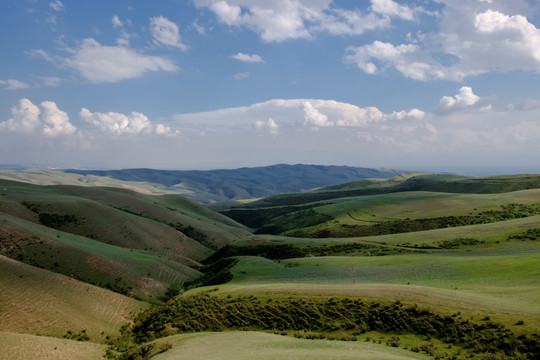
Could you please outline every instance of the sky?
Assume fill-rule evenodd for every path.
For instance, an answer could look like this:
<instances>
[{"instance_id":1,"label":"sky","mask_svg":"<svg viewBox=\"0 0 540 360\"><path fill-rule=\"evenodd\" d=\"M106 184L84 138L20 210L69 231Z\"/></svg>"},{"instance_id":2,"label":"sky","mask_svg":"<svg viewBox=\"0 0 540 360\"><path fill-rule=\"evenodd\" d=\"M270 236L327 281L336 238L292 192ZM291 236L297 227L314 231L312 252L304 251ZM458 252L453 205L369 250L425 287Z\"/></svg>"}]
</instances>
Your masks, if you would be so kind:
<instances>
[{"instance_id":1,"label":"sky","mask_svg":"<svg viewBox=\"0 0 540 360\"><path fill-rule=\"evenodd\" d=\"M0 163L59 168L96 168L219 169L297 163L430 170L522 169L540 173L540 0L229 0L0 0Z\"/></svg>"}]
</instances>

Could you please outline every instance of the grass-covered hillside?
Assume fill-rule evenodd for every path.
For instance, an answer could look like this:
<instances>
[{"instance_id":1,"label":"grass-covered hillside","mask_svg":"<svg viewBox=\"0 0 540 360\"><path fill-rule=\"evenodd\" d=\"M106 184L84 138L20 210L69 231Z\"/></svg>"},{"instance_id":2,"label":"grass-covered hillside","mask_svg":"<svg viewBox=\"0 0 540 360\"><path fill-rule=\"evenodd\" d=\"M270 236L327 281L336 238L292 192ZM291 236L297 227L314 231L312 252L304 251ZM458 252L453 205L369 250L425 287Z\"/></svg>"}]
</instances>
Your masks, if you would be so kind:
<instances>
[{"instance_id":1,"label":"grass-covered hillside","mask_svg":"<svg viewBox=\"0 0 540 360\"><path fill-rule=\"evenodd\" d=\"M244 224L257 233L319 238L380 235L403 232L427 230L439 228L477 224L536 214L540 209L533 204L540 198L540 176L536 175L504 176L481 178L472 178L450 175L421 174L419 175L409 174L386 180L380 179L362 180L303 193L278 195L247 203L232 202L212 204L210 207Z\"/></svg>"},{"instance_id":2,"label":"grass-covered hillside","mask_svg":"<svg viewBox=\"0 0 540 360\"><path fill-rule=\"evenodd\" d=\"M409 174L389 179L370 179L298 193L279 195L254 201L218 203L210 206L221 214L176 195L152 196L114 187L40 186L0 180L0 335L0 344L11 359L48 358L66 359L79 350L89 359L289 359L540 359L540 177L535 175L476 178L448 175Z\"/></svg>"},{"instance_id":3,"label":"grass-covered hillside","mask_svg":"<svg viewBox=\"0 0 540 360\"><path fill-rule=\"evenodd\" d=\"M0 179L0 253L10 258L141 299L157 299L199 276L200 261L212 254L217 249L237 238L250 234L242 226L227 218L179 196L172 195L152 196L115 188L90 188L71 186L40 186Z\"/></svg>"}]
</instances>

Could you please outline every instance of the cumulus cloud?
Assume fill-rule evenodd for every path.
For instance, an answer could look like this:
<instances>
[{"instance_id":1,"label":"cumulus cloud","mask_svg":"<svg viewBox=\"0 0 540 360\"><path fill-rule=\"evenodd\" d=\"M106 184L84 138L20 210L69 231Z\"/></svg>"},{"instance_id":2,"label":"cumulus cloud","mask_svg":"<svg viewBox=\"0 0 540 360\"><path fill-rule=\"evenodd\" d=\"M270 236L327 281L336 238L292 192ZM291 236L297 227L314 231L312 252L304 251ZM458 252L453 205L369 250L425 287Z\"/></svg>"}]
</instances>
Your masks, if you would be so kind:
<instances>
[{"instance_id":1,"label":"cumulus cloud","mask_svg":"<svg viewBox=\"0 0 540 360\"><path fill-rule=\"evenodd\" d=\"M187 50L188 47L181 42L181 39L178 26L173 22L166 18L162 16L159 16L150 18L150 30L156 44L161 44L178 48L183 51Z\"/></svg>"},{"instance_id":2,"label":"cumulus cloud","mask_svg":"<svg viewBox=\"0 0 540 360\"><path fill-rule=\"evenodd\" d=\"M354 64L367 74L375 74L388 68L394 68L405 76L419 81L438 80L446 80L461 81L468 77L495 71L502 72L517 70L540 72L540 30L524 16L515 12L520 9L519 3L512 7L505 2L456 0L443 2L437 18L440 32L423 33L417 38L409 36L410 43L396 44L379 41L356 47L348 47L343 61ZM399 10L399 5L389 0L372 1L373 10L382 14L397 12L401 14L409 14L404 10Z\"/></svg>"},{"instance_id":3,"label":"cumulus cloud","mask_svg":"<svg viewBox=\"0 0 540 360\"><path fill-rule=\"evenodd\" d=\"M300 0L278 1L256 0L194 0L196 6L206 8L213 12L221 23L231 26L245 27L257 33L264 42L278 42L290 39L309 39L319 32L324 31L337 35L345 35L361 34L368 30L386 27L390 25L389 16L397 16L411 20L413 12L408 6L398 4L390 0L373 0L373 6L378 12L364 13L358 9L350 10L343 9L335 6L332 0L316 0L312 1Z\"/></svg>"},{"instance_id":4,"label":"cumulus cloud","mask_svg":"<svg viewBox=\"0 0 540 360\"><path fill-rule=\"evenodd\" d=\"M80 72L81 76L90 81L96 83L112 83L127 79L137 78L143 76L146 72L153 71L160 71L173 72L179 69L171 60L162 57L145 55L123 46L104 46L93 39L85 39L72 57L64 61L66 65Z\"/></svg>"},{"instance_id":5,"label":"cumulus cloud","mask_svg":"<svg viewBox=\"0 0 540 360\"><path fill-rule=\"evenodd\" d=\"M8 120L4 122L0 123L0 128L7 129L12 131L21 132L31 132L42 125L39 119L40 109L29 100L24 98L19 101L18 105L12 106L10 110L11 110L12 117Z\"/></svg>"},{"instance_id":6,"label":"cumulus cloud","mask_svg":"<svg viewBox=\"0 0 540 360\"><path fill-rule=\"evenodd\" d=\"M371 0L372 6L373 11L380 14L397 17L407 20L414 20L414 14L412 10L407 6L399 4L392 0Z\"/></svg>"},{"instance_id":7,"label":"cumulus cloud","mask_svg":"<svg viewBox=\"0 0 540 360\"><path fill-rule=\"evenodd\" d=\"M48 101L41 102L40 107L33 104L30 100L24 98L19 101L18 105L11 107L12 118L0 124L0 129L6 129L15 132L31 133L39 129L45 135L49 137L66 136L73 135L77 130L75 126L71 124L70 120L66 112L60 110L54 102Z\"/></svg>"},{"instance_id":8,"label":"cumulus cloud","mask_svg":"<svg viewBox=\"0 0 540 360\"><path fill-rule=\"evenodd\" d=\"M409 111L401 110L403 111L395 111L390 114L386 116L386 119L391 120L421 120L426 116L425 112L422 111L418 109L413 109Z\"/></svg>"},{"instance_id":9,"label":"cumulus cloud","mask_svg":"<svg viewBox=\"0 0 540 360\"><path fill-rule=\"evenodd\" d=\"M234 59L242 62L253 63L264 63L264 60L259 55L255 54L250 55L239 52L239 53L229 56Z\"/></svg>"},{"instance_id":10,"label":"cumulus cloud","mask_svg":"<svg viewBox=\"0 0 540 360\"><path fill-rule=\"evenodd\" d=\"M92 112L85 108L81 108L79 115L80 119L94 126L104 133L118 136L148 134L146 135L153 134L170 137L180 134L179 131L163 124L159 124L153 125L146 115L138 112L132 112L128 114L113 112L102 113L98 112Z\"/></svg>"},{"instance_id":11,"label":"cumulus cloud","mask_svg":"<svg viewBox=\"0 0 540 360\"><path fill-rule=\"evenodd\" d=\"M324 128L349 128L353 127L366 128L373 126L388 126L389 122L396 121L400 123L413 122L418 126L418 121L424 119L425 113L419 109L404 110L386 114L375 107L367 107L363 108L352 104L340 102L333 100L309 99L275 99L243 107L230 108L200 113L174 115L175 120L181 124L197 124L202 127L207 126L210 130L219 127L223 128L227 124L230 128L237 129L259 123L258 128L263 128L262 124L268 124L268 119L279 125L280 129Z\"/></svg>"},{"instance_id":12,"label":"cumulus cloud","mask_svg":"<svg viewBox=\"0 0 540 360\"><path fill-rule=\"evenodd\" d=\"M265 122L260 120L255 122L255 127L258 129L267 129L270 133L274 135L277 134L279 127L277 123L271 118L270 118Z\"/></svg>"},{"instance_id":13,"label":"cumulus cloud","mask_svg":"<svg viewBox=\"0 0 540 360\"><path fill-rule=\"evenodd\" d=\"M95 126L104 132L111 133L115 135L135 135L144 132L151 132L152 125L148 118L144 114L137 112L133 112L128 115L114 112L102 113L96 112L92 113L87 109L83 107L79 113L80 119Z\"/></svg>"},{"instance_id":14,"label":"cumulus cloud","mask_svg":"<svg viewBox=\"0 0 540 360\"><path fill-rule=\"evenodd\" d=\"M418 50L418 46L413 44L393 46L392 44L379 41L374 41L373 43L356 47L351 46L347 50L347 54L344 58L346 62L353 63L360 69L369 74L375 74L380 70L373 60L378 60L384 62L393 64L396 68L408 66L407 61L408 58L403 55L408 54L415 54Z\"/></svg>"},{"instance_id":15,"label":"cumulus cloud","mask_svg":"<svg viewBox=\"0 0 540 360\"><path fill-rule=\"evenodd\" d=\"M459 89L458 93L454 96L443 96L440 101L435 111L436 114L447 114L459 111L466 110L487 110L491 108L491 105L488 103L489 99L485 98L481 99L478 95L474 94L472 88L467 86L464 86Z\"/></svg>"},{"instance_id":16,"label":"cumulus cloud","mask_svg":"<svg viewBox=\"0 0 540 360\"><path fill-rule=\"evenodd\" d=\"M178 135L180 134L179 130L174 130L170 128L170 127L163 124L157 124L155 127L155 134L169 137Z\"/></svg>"},{"instance_id":17,"label":"cumulus cloud","mask_svg":"<svg viewBox=\"0 0 540 360\"><path fill-rule=\"evenodd\" d=\"M24 82L14 79L8 79L6 80L0 80L0 85L5 85L4 89L9 90L25 89L30 87L30 85Z\"/></svg>"},{"instance_id":18,"label":"cumulus cloud","mask_svg":"<svg viewBox=\"0 0 540 360\"><path fill-rule=\"evenodd\" d=\"M320 112L315 108L313 106L309 101L304 101L302 105L304 113L304 125L310 126L318 128L319 127L332 126L335 124L328 120L328 116Z\"/></svg>"},{"instance_id":19,"label":"cumulus cloud","mask_svg":"<svg viewBox=\"0 0 540 360\"><path fill-rule=\"evenodd\" d=\"M43 101L40 106L43 110L41 115L42 119L45 124L43 128L43 133L47 136L51 137L64 136L68 136L74 134L76 131L76 127L71 124L67 113L59 109L55 103L50 101Z\"/></svg>"}]
</instances>

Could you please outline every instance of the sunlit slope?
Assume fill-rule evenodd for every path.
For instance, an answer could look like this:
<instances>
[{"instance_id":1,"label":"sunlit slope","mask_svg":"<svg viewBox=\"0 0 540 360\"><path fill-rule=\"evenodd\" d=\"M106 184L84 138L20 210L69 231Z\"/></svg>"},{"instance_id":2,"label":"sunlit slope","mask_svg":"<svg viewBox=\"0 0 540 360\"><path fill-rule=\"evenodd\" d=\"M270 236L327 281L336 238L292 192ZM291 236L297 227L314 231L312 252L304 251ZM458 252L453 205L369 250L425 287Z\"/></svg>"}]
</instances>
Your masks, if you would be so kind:
<instances>
[{"instance_id":1,"label":"sunlit slope","mask_svg":"<svg viewBox=\"0 0 540 360\"><path fill-rule=\"evenodd\" d=\"M90 188L70 186L38 186L0 180L0 188L5 189L0 204L2 211L31 220L43 218L59 229L126 247L126 237L130 247L142 249L152 247L151 241L159 238L162 243L153 248L172 248L179 239L184 242L184 255L195 258L207 255L190 240L198 241L205 247L216 248L248 233L242 226L227 218L179 196L174 195L162 196L151 196L116 188ZM189 231L189 227L191 240L180 233ZM195 252L193 256L186 254L192 247ZM10 203L2 206L5 201ZM55 218L47 215L52 214Z\"/></svg>"},{"instance_id":2,"label":"sunlit slope","mask_svg":"<svg viewBox=\"0 0 540 360\"><path fill-rule=\"evenodd\" d=\"M37 335L41 335L61 337L68 331L79 334L83 329L93 341L103 341L105 337L117 334L120 326L132 319L135 313L147 307L146 304L108 290L87 284L69 277L27 265L0 255L0 323L0 331L26 333Z\"/></svg>"},{"instance_id":3,"label":"sunlit slope","mask_svg":"<svg viewBox=\"0 0 540 360\"><path fill-rule=\"evenodd\" d=\"M106 346L94 343L40 336L4 332L0 331L0 347L2 350L0 353L0 359L5 360L25 360L29 359L50 360L71 360L75 359L82 360L94 360L103 359L106 351Z\"/></svg>"},{"instance_id":4,"label":"sunlit slope","mask_svg":"<svg viewBox=\"0 0 540 360\"><path fill-rule=\"evenodd\" d=\"M31 265L40 267L125 294L146 299L159 298L171 287L179 288L184 282L194 279L200 275L199 271L183 263L161 257L148 251L135 250L109 244L49 228L44 226L5 214L0 213L2 245L1 251L6 255Z\"/></svg>"},{"instance_id":5,"label":"sunlit slope","mask_svg":"<svg viewBox=\"0 0 540 360\"><path fill-rule=\"evenodd\" d=\"M372 195L344 196L330 197L324 200L290 205L268 206L267 199L252 203L231 205L228 209L222 207L219 211L254 229L258 233L265 233L307 237L337 237L362 236L432 229L451 226L468 225L502 220L510 215L517 217L537 214L540 200L540 189L527 190L489 194L452 193L426 191L404 191ZM504 207L512 204L518 207L507 211ZM326 195L334 193L328 191Z\"/></svg>"},{"instance_id":6,"label":"sunlit slope","mask_svg":"<svg viewBox=\"0 0 540 360\"><path fill-rule=\"evenodd\" d=\"M108 177L89 175L84 175L73 173L67 173L61 170L29 169L24 170L0 170L0 178L2 179L28 183L36 185L70 185L90 187L112 187L132 190L140 193L152 195L157 195L173 193L164 186L160 184L138 181L124 181Z\"/></svg>"},{"instance_id":7,"label":"sunlit slope","mask_svg":"<svg viewBox=\"0 0 540 360\"><path fill-rule=\"evenodd\" d=\"M507 315L506 323L511 325L520 320L531 319L528 324L519 328L540 326L540 219L539 215L519 219L476 225L371 237L318 239L312 238L293 238L269 235L257 235L237 241L217 253L215 257L237 256L239 261L230 271L233 276L232 280L222 287L238 294L254 291L270 291L301 292L329 294L346 294L391 300L405 300L419 304L430 304L438 308L455 311L487 312L490 316Z\"/></svg>"},{"instance_id":8,"label":"sunlit slope","mask_svg":"<svg viewBox=\"0 0 540 360\"><path fill-rule=\"evenodd\" d=\"M170 343L173 349L152 358L156 360L169 360L181 358L186 360L197 359L233 360L272 359L294 360L299 359L328 360L348 359L391 360L430 359L427 356L399 349L393 349L383 345L362 342L344 343L336 341L299 339L271 334L255 332L226 332L222 333L206 333L179 335L164 338L156 342L157 344Z\"/></svg>"},{"instance_id":9,"label":"sunlit slope","mask_svg":"<svg viewBox=\"0 0 540 360\"><path fill-rule=\"evenodd\" d=\"M44 268L125 294L143 299L157 299L169 294L174 294L187 281L191 281L199 276L200 262L218 248L241 236L250 234L241 225L177 195L157 196L144 195L127 190L111 188L87 188L71 186L40 186L0 179L0 253L28 264Z\"/></svg>"}]
</instances>

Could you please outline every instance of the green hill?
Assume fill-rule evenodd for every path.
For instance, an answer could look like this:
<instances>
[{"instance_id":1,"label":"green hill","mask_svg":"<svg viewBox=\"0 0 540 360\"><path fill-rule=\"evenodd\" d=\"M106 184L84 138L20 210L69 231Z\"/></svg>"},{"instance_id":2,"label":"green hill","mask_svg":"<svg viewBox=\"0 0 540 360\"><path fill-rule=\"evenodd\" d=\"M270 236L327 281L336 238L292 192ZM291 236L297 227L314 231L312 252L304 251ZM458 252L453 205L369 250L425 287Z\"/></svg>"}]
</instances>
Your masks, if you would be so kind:
<instances>
[{"instance_id":1,"label":"green hill","mask_svg":"<svg viewBox=\"0 0 540 360\"><path fill-rule=\"evenodd\" d=\"M105 349L109 359L230 358L318 358L443 359L537 359L540 355L540 271L540 192L537 175L473 178L454 175L406 174L390 179L366 179L293 194L282 194L254 201L218 203L205 207L177 195L149 195L118 187L40 186L0 179L0 255L0 310L0 343L11 358L46 357L67 358L79 350L90 358L100 358ZM85 342L83 347L72 339Z\"/></svg>"},{"instance_id":2,"label":"green hill","mask_svg":"<svg viewBox=\"0 0 540 360\"><path fill-rule=\"evenodd\" d=\"M75 334L84 330L90 339L95 341L104 340L106 336L113 336L118 334L119 327L132 319L135 313L147 308L147 304L99 287L93 286L66 276L43 269L37 268L0 255L0 323L0 331L32 334L36 335L61 337L69 331Z\"/></svg>"},{"instance_id":3,"label":"green hill","mask_svg":"<svg viewBox=\"0 0 540 360\"><path fill-rule=\"evenodd\" d=\"M362 180L346 184L298 194L286 194L273 196L249 203L220 203L208 206L248 226L258 233L280 234L294 236L317 237L341 237L374 235L434 229L441 227L464 225L494 221L496 217L506 217L534 215L536 210L526 205L538 202L538 190L524 190L540 188L540 176L534 175L504 176L483 178L468 178L460 176L440 175L419 175L409 174L386 180ZM510 204L518 205L516 209L503 208Z\"/></svg>"},{"instance_id":4,"label":"green hill","mask_svg":"<svg viewBox=\"0 0 540 360\"><path fill-rule=\"evenodd\" d=\"M0 179L0 220L3 224L0 228L0 253L28 264L47 269L125 294L143 299L157 299L164 296L171 289L179 289L182 284L199 276L200 261L210 255L213 251L239 237L250 234L243 227L224 217L177 195L155 196L145 195L126 190L111 188L89 188L70 186L40 186Z\"/></svg>"}]
</instances>

